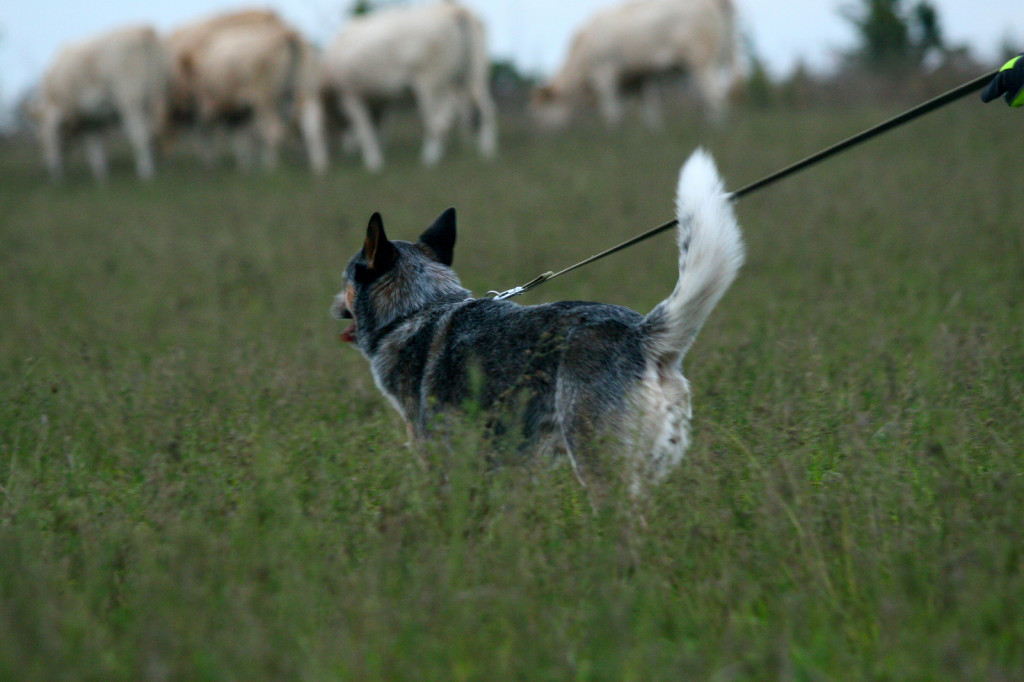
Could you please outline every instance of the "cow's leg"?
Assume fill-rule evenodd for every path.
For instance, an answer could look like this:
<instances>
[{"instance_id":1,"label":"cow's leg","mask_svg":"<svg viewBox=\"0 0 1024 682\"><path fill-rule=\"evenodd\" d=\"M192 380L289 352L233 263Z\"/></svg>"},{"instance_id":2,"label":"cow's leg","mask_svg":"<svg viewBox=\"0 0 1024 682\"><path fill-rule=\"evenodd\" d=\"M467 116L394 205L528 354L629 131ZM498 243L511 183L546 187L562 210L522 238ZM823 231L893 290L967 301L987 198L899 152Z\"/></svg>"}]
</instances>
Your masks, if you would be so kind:
<instances>
[{"instance_id":1,"label":"cow's leg","mask_svg":"<svg viewBox=\"0 0 1024 682\"><path fill-rule=\"evenodd\" d=\"M89 133L84 136L84 143L88 164L95 179L102 182L107 180L108 176L108 169L106 156L102 136L97 133Z\"/></svg>"},{"instance_id":2,"label":"cow's leg","mask_svg":"<svg viewBox=\"0 0 1024 682\"><path fill-rule=\"evenodd\" d=\"M464 93L460 92L458 99L457 110L457 118L460 137L470 144L474 143L473 137L479 132L479 119L477 106L468 90Z\"/></svg>"},{"instance_id":3,"label":"cow's leg","mask_svg":"<svg viewBox=\"0 0 1024 682\"><path fill-rule=\"evenodd\" d=\"M415 86L416 98L424 128L424 143L421 155L422 163L427 166L436 165L443 156L445 139L453 124L458 112L458 96L449 89L439 88L432 84L420 83Z\"/></svg>"},{"instance_id":4,"label":"cow's leg","mask_svg":"<svg viewBox=\"0 0 1024 682\"><path fill-rule=\"evenodd\" d=\"M213 169L217 160L217 148L223 149L223 134L219 131L204 132L196 131L192 138L192 143L203 165L208 169Z\"/></svg>"},{"instance_id":5,"label":"cow's leg","mask_svg":"<svg viewBox=\"0 0 1024 682\"><path fill-rule=\"evenodd\" d=\"M205 168L211 169L215 166L218 156L218 151L222 150L224 146L225 131L222 127L213 125L206 121L200 121L193 129L189 131L190 143L195 153L201 161Z\"/></svg>"},{"instance_id":6,"label":"cow's leg","mask_svg":"<svg viewBox=\"0 0 1024 682\"><path fill-rule=\"evenodd\" d=\"M143 179L151 179L154 174L154 165L152 147L153 134L151 126L144 113L140 111L133 111L123 115L124 131L133 150L138 176Z\"/></svg>"},{"instance_id":7,"label":"cow's leg","mask_svg":"<svg viewBox=\"0 0 1024 682\"><path fill-rule=\"evenodd\" d=\"M261 145L261 163L264 170L274 170L277 165L279 148L284 136L285 131L284 124L278 112L271 106L259 107L255 113L254 124L256 135Z\"/></svg>"},{"instance_id":8,"label":"cow's leg","mask_svg":"<svg viewBox=\"0 0 1024 682\"><path fill-rule=\"evenodd\" d=\"M322 105L318 99L314 97L304 98L300 106L300 126L304 140L310 165L314 173L321 175L326 172L328 165L328 159L325 136L324 119L324 114Z\"/></svg>"},{"instance_id":9,"label":"cow's leg","mask_svg":"<svg viewBox=\"0 0 1024 682\"><path fill-rule=\"evenodd\" d=\"M62 143L60 128L61 124L60 117L54 113L46 112L43 116L40 128L40 138L46 167L51 180L56 181L63 176Z\"/></svg>"},{"instance_id":10,"label":"cow's leg","mask_svg":"<svg viewBox=\"0 0 1024 682\"><path fill-rule=\"evenodd\" d=\"M597 97L600 112L606 124L610 126L616 126L620 124L623 116L623 108L618 85L618 75L609 69L601 69L593 74L591 78L591 84Z\"/></svg>"},{"instance_id":11,"label":"cow's leg","mask_svg":"<svg viewBox=\"0 0 1024 682\"><path fill-rule=\"evenodd\" d=\"M352 156L360 154L360 144L358 136L353 127L350 126L345 128L340 134L340 145L343 155Z\"/></svg>"},{"instance_id":12,"label":"cow's leg","mask_svg":"<svg viewBox=\"0 0 1024 682\"><path fill-rule=\"evenodd\" d=\"M340 107L343 113L350 121L360 148L365 166L371 171L379 171L383 164L383 156L374 129L371 113L363 100L359 97L350 93L342 95Z\"/></svg>"},{"instance_id":13,"label":"cow's leg","mask_svg":"<svg viewBox=\"0 0 1024 682\"><path fill-rule=\"evenodd\" d=\"M719 121L724 117L730 82L721 69L715 66L706 66L695 70L696 83L701 94L709 117L713 121Z\"/></svg>"},{"instance_id":14,"label":"cow's leg","mask_svg":"<svg viewBox=\"0 0 1024 682\"><path fill-rule=\"evenodd\" d=\"M486 158L493 158L497 152L497 121L496 108L493 100L490 95L486 81L471 84L470 89L471 98L479 115L478 148L481 155Z\"/></svg>"},{"instance_id":15,"label":"cow's leg","mask_svg":"<svg viewBox=\"0 0 1024 682\"><path fill-rule=\"evenodd\" d=\"M244 125L230 131L231 145L236 162L239 169L246 173L252 170L254 153L254 133L250 125Z\"/></svg>"},{"instance_id":16,"label":"cow's leg","mask_svg":"<svg viewBox=\"0 0 1024 682\"><path fill-rule=\"evenodd\" d=\"M215 165L225 144L229 147L234 155L238 166L245 169L246 150L240 148L244 145L236 139L240 131L244 131L245 126L233 129L224 123L212 102L202 99L198 103L197 109L196 124L192 133L192 143L197 154L205 167L211 170Z\"/></svg>"},{"instance_id":17,"label":"cow's leg","mask_svg":"<svg viewBox=\"0 0 1024 682\"><path fill-rule=\"evenodd\" d=\"M641 94L644 119L647 126L650 130L659 131L664 127L663 111L661 93L659 84L656 78L646 78L641 87Z\"/></svg>"}]
</instances>

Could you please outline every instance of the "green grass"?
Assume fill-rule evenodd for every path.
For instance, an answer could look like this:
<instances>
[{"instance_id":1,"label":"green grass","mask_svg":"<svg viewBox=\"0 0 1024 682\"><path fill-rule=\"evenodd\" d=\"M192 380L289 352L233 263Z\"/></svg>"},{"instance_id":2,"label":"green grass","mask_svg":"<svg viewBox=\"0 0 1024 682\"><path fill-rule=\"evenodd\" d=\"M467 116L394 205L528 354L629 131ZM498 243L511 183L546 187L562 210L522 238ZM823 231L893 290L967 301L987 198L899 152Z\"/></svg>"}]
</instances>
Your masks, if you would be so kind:
<instances>
[{"instance_id":1,"label":"green grass","mask_svg":"<svg viewBox=\"0 0 1024 682\"><path fill-rule=\"evenodd\" d=\"M470 428L448 447L432 448L427 467L404 447L405 428L375 387L363 357L336 339L341 327L326 314L345 260L359 247L369 214L381 209L391 238L413 238L448 204L460 210L456 268L474 292L506 288L566 265L670 218L678 166L698 143L712 150L732 190L896 112L880 109L739 112L721 129L682 121L658 136L633 125L611 133L590 122L560 137L537 137L517 119L505 120L500 161L486 165L462 144L434 171L416 165L416 135L399 127L389 138L386 172L372 177L347 160L322 179L311 179L296 161L271 176L205 170L185 155L171 160L152 184L139 185L122 155L108 187L94 187L77 160L65 185L47 184L35 150L10 141L0 148L0 679L279 679L600 680L763 679L1000 680L1024 677L1024 307L1024 196L1021 192L1020 114L964 101L743 200L737 209L750 248L747 264L685 362L695 392L694 445L682 467L636 506L613 479L600 499L589 501L568 470L538 464L489 470ZM524 302L584 297L648 310L672 289L676 248L667 235L538 288Z\"/></svg>"}]
</instances>

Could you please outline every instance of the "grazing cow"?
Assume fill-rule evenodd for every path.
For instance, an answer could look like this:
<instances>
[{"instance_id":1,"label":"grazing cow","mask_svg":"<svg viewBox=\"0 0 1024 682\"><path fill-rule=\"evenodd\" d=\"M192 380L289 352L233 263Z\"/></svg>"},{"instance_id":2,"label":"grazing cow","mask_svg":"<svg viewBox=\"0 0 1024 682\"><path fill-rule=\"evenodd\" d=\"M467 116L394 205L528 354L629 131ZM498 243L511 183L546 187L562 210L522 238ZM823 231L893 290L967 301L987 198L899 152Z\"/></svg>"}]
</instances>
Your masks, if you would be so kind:
<instances>
[{"instance_id":1,"label":"grazing cow","mask_svg":"<svg viewBox=\"0 0 1024 682\"><path fill-rule=\"evenodd\" d=\"M280 25L281 21L277 14L271 10L253 9L217 15L180 27L166 37L165 43L171 62L170 113L172 118L182 122L194 122L197 112L197 105L194 87L195 70L193 62L197 53L204 48L218 31L231 27L267 24Z\"/></svg>"},{"instance_id":2,"label":"grazing cow","mask_svg":"<svg viewBox=\"0 0 1024 682\"><path fill-rule=\"evenodd\" d=\"M337 101L341 113L352 126L366 167L375 171L382 167L383 157L375 131L371 107L399 97L409 91L413 94L424 126L423 163L429 166L437 163L443 155L445 139L457 117L471 110L476 114L478 126L478 147L482 157L494 157L497 144L496 108L489 92L489 62L484 23L469 10L453 2L446 1L422 6L386 9L350 21L327 49L323 58L323 86L325 94Z\"/></svg>"},{"instance_id":3,"label":"grazing cow","mask_svg":"<svg viewBox=\"0 0 1024 682\"><path fill-rule=\"evenodd\" d=\"M645 105L645 119L652 129L661 126L661 114L657 88L657 77L681 70L692 76L712 118L721 116L736 70L735 12L730 0L635 0L597 13L576 33L564 65L549 83L535 91L531 101L533 114L542 126L552 128L565 126L574 110L596 97L599 110L607 125L617 125L623 117L621 90L625 85L639 85Z\"/></svg>"},{"instance_id":4,"label":"grazing cow","mask_svg":"<svg viewBox=\"0 0 1024 682\"><path fill-rule=\"evenodd\" d=\"M171 119L180 124L193 123L206 133L216 128L229 127L235 134L235 150L241 166L249 166L252 141L260 144L264 168L276 166L279 147L291 122L296 119L303 136L310 165L315 172L323 173L328 165L323 125L323 112L318 93L318 66L311 46L276 14L265 10L248 10L210 18L178 29L166 41L172 62ZM205 156L210 160L209 146L205 145Z\"/></svg>"},{"instance_id":5,"label":"grazing cow","mask_svg":"<svg viewBox=\"0 0 1024 682\"><path fill-rule=\"evenodd\" d=\"M102 180L109 174L102 136L106 130L120 123L132 148L139 177L147 179L154 175L153 139L164 123L168 72L166 55L154 30L150 27L136 26L117 30L62 48L44 75L37 99L32 105L33 115L37 122L46 165L52 179L59 179L63 172L63 144L74 138L83 138L89 165L95 178Z\"/></svg>"}]
</instances>

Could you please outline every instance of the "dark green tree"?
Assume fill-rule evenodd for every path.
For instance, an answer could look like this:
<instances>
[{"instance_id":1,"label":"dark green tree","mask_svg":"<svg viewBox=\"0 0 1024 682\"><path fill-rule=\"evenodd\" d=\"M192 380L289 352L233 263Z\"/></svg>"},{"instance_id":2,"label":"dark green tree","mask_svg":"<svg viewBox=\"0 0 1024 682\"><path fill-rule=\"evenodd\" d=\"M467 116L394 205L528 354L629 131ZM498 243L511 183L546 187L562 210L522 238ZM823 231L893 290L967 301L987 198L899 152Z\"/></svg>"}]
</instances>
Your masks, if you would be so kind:
<instances>
[{"instance_id":1,"label":"dark green tree","mask_svg":"<svg viewBox=\"0 0 1024 682\"><path fill-rule=\"evenodd\" d=\"M914 46L920 53L933 48L944 50L945 46L937 10L928 0L923 0L913 7L913 22L912 26L914 37Z\"/></svg>"},{"instance_id":2,"label":"dark green tree","mask_svg":"<svg viewBox=\"0 0 1024 682\"><path fill-rule=\"evenodd\" d=\"M848 6L841 10L841 15L853 24L860 35L860 46L852 56L872 70L880 71L906 68L918 64L929 49L944 49L942 34L938 13L934 5L927 0L921 0L908 10L902 0L862 0L861 4Z\"/></svg>"},{"instance_id":3,"label":"dark green tree","mask_svg":"<svg viewBox=\"0 0 1024 682\"><path fill-rule=\"evenodd\" d=\"M355 0L350 4L349 15L354 16L369 14L385 7L394 6L404 4L405 0Z\"/></svg>"},{"instance_id":4,"label":"dark green tree","mask_svg":"<svg viewBox=\"0 0 1024 682\"><path fill-rule=\"evenodd\" d=\"M902 0L864 0L860 7L846 7L841 12L842 16L853 24L861 35L861 46L856 56L863 60L868 67L874 69L887 69L905 62L908 54L909 42L909 31L900 6Z\"/></svg>"},{"instance_id":5,"label":"dark green tree","mask_svg":"<svg viewBox=\"0 0 1024 682\"><path fill-rule=\"evenodd\" d=\"M749 67L745 88L745 94L748 100L753 104L764 107L774 105L776 98L776 88L768 72L764 62L757 50L752 37L749 33L743 32L740 37L743 47L743 52L747 55Z\"/></svg>"}]
</instances>

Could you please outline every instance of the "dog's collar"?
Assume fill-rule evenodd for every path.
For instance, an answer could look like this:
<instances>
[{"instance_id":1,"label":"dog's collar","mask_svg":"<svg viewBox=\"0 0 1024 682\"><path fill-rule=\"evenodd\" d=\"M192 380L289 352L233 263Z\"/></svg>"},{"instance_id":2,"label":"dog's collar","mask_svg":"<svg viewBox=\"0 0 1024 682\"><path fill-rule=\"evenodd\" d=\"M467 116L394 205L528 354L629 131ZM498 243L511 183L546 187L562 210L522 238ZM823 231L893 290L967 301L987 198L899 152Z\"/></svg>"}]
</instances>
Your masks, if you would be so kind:
<instances>
[{"instance_id":1,"label":"dog's collar","mask_svg":"<svg viewBox=\"0 0 1024 682\"><path fill-rule=\"evenodd\" d=\"M393 320L375 330L372 334L365 335L368 341L366 352L370 354L375 352L382 341L397 329L417 316L439 316L452 307L475 301L488 299L478 299L471 296L459 301L436 302L426 305L411 313ZM362 334L357 338L364 338Z\"/></svg>"}]
</instances>

